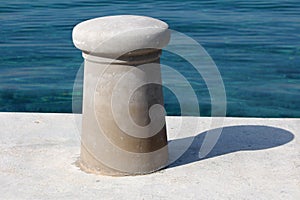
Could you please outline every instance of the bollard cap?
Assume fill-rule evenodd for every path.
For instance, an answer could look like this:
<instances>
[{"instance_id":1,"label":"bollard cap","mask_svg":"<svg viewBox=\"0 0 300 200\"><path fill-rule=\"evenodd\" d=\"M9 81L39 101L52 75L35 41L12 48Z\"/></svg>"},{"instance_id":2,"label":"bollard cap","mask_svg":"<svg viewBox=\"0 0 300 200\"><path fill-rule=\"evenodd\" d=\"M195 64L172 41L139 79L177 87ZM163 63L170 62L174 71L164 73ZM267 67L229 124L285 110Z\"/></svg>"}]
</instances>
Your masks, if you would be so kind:
<instances>
[{"instance_id":1,"label":"bollard cap","mask_svg":"<svg viewBox=\"0 0 300 200\"><path fill-rule=\"evenodd\" d=\"M145 16L125 15L118 15L116 16L110 16L97 18L85 21L76 25L73 30L72 36L74 45L79 49L86 53L93 54L105 57L114 58L133 51L141 49L161 49L168 44L170 37L170 32L166 23L157 19Z\"/></svg>"}]
</instances>

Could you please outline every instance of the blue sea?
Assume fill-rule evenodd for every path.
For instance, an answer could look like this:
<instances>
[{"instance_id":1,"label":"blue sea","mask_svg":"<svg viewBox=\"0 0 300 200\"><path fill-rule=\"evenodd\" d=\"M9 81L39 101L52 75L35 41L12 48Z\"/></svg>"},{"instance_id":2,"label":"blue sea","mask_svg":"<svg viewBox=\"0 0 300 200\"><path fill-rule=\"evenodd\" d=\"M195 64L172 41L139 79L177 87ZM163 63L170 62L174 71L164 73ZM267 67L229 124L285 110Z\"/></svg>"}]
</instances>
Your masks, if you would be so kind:
<instances>
[{"instance_id":1,"label":"blue sea","mask_svg":"<svg viewBox=\"0 0 300 200\"><path fill-rule=\"evenodd\" d=\"M105 1L87 0L38 0L34 1L22 0L1 1L0 3L0 111L17 112L60 112L67 113L72 112L72 96L79 98L82 94L80 80L76 84L77 90L73 90L74 80L82 75L80 70L83 60L80 51L73 46L71 35L72 29L76 24L85 20L101 16L125 14L149 16L160 19L168 23L171 29L182 33L192 38L202 45L214 61L223 78L227 99L227 116L264 117L300 117L300 0L255 0L251 1L241 0L215 0L205 1L189 0L185 1L169 0ZM177 55L164 51L161 60L162 64L168 65L180 72L191 84L197 96L202 116L211 116L211 102L209 92L203 80L186 60ZM175 94L164 88L165 107L168 115L181 115L179 104ZM175 86L184 89L180 82L172 81ZM163 70L162 76L165 81L170 77Z\"/></svg>"}]
</instances>

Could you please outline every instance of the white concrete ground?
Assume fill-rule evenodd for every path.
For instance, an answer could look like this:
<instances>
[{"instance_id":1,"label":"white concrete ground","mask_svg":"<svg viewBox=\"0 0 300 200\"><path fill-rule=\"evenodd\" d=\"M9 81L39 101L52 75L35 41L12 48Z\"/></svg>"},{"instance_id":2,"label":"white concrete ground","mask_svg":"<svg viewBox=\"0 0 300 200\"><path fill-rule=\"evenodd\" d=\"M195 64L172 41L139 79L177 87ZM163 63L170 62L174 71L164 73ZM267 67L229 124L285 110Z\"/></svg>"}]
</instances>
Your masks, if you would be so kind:
<instances>
[{"instance_id":1,"label":"white concrete ground","mask_svg":"<svg viewBox=\"0 0 300 200\"><path fill-rule=\"evenodd\" d=\"M0 199L119 199L274 199L300 199L300 119L274 119L240 118L223 118L167 117L167 124L170 143L170 158L175 159L183 153L185 154L168 168L152 174L132 177L111 177L89 174L81 171L74 163L78 158L80 150L80 142L79 129L80 115L64 114L1 113L0 114ZM209 154L201 160L198 152L203 156L217 137L218 132L212 131L205 135L206 130L220 130L219 127L225 127L215 146ZM202 142L206 144L205 148L200 149Z\"/></svg>"}]
</instances>

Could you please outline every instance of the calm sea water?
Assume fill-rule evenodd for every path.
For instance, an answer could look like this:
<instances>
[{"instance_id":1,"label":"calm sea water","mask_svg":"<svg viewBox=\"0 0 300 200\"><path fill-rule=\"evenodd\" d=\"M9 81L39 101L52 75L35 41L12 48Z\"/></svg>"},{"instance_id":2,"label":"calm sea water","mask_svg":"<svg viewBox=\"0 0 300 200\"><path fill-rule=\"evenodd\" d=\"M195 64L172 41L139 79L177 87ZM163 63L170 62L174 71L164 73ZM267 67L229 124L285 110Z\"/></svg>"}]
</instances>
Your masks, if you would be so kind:
<instances>
[{"instance_id":1,"label":"calm sea water","mask_svg":"<svg viewBox=\"0 0 300 200\"><path fill-rule=\"evenodd\" d=\"M129 1L39 0L35 1L21 0L1 1L0 8L0 101L0 111L51 112L72 112L72 96L74 81L82 62L81 52L73 46L71 36L72 28L78 23L88 19L107 15L128 14L147 15L166 21L172 29L183 33L199 42L206 50L214 60L222 76L226 90L227 100L227 116L286 117L300 117L300 4L298 0L255 0L251 1L241 0L225 1L227 0L203 1L189 0L185 1L163 0L151 1L146 0L134 1ZM162 58L162 63L171 66L182 73L192 85L197 95L202 115L210 116L211 107L209 94L204 82L188 62L176 55L164 51ZM181 115L176 97L169 90L165 89L165 102L168 115ZM168 74L163 73L163 79L169 79ZM181 87L179 82L173 81L176 86ZM75 95L80 96L82 92L78 90Z\"/></svg>"}]
</instances>

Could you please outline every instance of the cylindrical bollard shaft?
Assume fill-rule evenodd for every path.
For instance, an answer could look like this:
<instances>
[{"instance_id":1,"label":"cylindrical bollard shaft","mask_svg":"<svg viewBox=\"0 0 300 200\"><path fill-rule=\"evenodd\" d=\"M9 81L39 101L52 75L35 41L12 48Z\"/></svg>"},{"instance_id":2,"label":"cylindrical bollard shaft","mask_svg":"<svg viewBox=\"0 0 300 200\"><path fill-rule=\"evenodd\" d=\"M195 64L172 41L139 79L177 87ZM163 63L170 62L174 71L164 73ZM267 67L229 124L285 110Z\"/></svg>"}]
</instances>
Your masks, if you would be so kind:
<instances>
[{"instance_id":1,"label":"cylindrical bollard shaft","mask_svg":"<svg viewBox=\"0 0 300 200\"><path fill-rule=\"evenodd\" d=\"M75 26L73 30L73 41L76 47L83 51L84 65L83 116L82 120L81 151L79 165L83 171L116 176L142 174L150 173L165 167L168 161L168 153L165 120L165 113L163 107L163 101L159 60L162 48L169 42L170 34L167 24L159 20L143 16L123 15L98 18L83 22Z\"/></svg>"}]
</instances>

